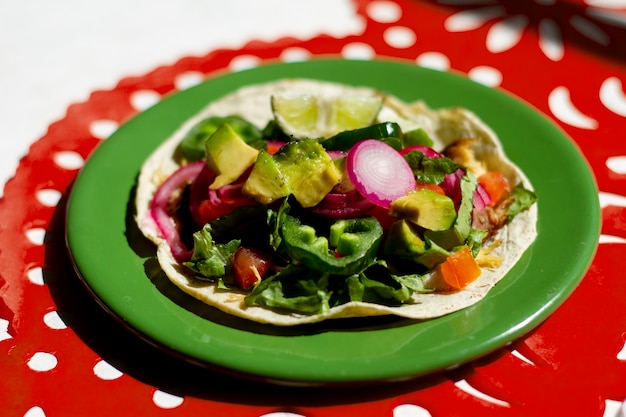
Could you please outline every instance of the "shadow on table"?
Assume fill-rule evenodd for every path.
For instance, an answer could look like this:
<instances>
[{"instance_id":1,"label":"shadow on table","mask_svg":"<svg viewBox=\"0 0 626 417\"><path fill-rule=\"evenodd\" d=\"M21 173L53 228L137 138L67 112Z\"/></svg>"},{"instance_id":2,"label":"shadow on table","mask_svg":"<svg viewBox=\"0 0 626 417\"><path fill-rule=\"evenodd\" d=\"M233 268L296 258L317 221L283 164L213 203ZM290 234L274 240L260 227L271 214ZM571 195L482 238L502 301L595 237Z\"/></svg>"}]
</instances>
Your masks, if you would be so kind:
<instances>
[{"instance_id":1,"label":"shadow on table","mask_svg":"<svg viewBox=\"0 0 626 417\"><path fill-rule=\"evenodd\" d=\"M505 24L512 23L519 17L524 17L528 20L525 30L538 31L540 27L549 28L555 25L559 29L555 31L544 30L542 35L547 39L558 37L566 45L571 45L586 51L592 55L613 61L619 64L626 62L626 9L618 10L568 1L545 2L526 0L497 0L490 2L461 2L450 0L413 0L417 3L429 3L437 7L446 7L457 12L469 12L480 21L484 19L484 26L490 27L497 22ZM470 30L478 29L473 26Z\"/></svg>"},{"instance_id":2,"label":"shadow on table","mask_svg":"<svg viewBox=\"0 0 626 417\"><path fill-rule=\"evenodd\" d=\"M65 217L67 200L65 195L56 208L48 230L45 245L45 258L44 279L49 288L60 315L83 342L103 359L119 370L139 381L174 395L241 404L273 406L323 406L356 403L365 399L369 401L397 396L435 385L454 377L448 374L439 374L404 382L382 383L353 386L300 387L270 384L230 374L223 370L211 369L191 363L167 353L138 337L102 308L86 288L75 271L65 245Z\"/></svg>"}]
</instances>

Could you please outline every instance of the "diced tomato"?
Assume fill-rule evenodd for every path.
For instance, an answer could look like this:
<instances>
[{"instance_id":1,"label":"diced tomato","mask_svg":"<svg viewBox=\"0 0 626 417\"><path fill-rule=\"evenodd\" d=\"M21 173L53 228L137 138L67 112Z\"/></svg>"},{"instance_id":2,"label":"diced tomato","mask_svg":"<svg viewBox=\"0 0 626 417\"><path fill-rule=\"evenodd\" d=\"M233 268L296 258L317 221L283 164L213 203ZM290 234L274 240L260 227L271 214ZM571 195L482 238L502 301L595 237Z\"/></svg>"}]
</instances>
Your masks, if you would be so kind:
<instances>
[{"instance_id":1,"label":"diced tomato","mask_svg":"<svg viewBox=\"0 0 626 417\"><path fill-rule=\"evenodd\" d=\"M285 143L284 142L272 141L268 141L267 146L267 150L268 154L272 155L276 153Z\"/></svg>"},{"instance_id":2,"label":"diced tomato","mask_svg":"<svg viewBox=\"0 0 626 417\"><path fill-rule=\"evenodd\" d=\"M233 256L233 273L236 285L240 288L247 289L253 286L263 277L270 267L271 255L268 254L256 248L242 246L237 249Z\"/></svg>"},{"instance_id":3,"label":"diced tomato","mask_svg":"<svg viewBox=\"0 0 626 417\"><path fill-rule=\"evenodd\" d=\"M427 183L417 182L415 189L417 191L421 190L422 189L427 189L442 195L446 195L444 190L443 189L443 188L436 184L431 183Z\"/></svg>"},{"instance_id":4,"label":"diced tomato","mask_svg":"<svg viewBox=\"0 0 626 417\"><path fill-rule=\"evenodd\" d=\"M208 186L205 187L207 191L200 197L196 194L195 198L202 198L197 208L197 213L193 213L194 219L200 225L208 223L218 218L232 213L237 207L257 205L259 203L242 194L242 188L245 181L239 181L232 184L226 185L217 190L209 190Z\"/></svg>"},{"instance_id":5,"label":"diced tomato","mask_svg":"<svg viewBox=\"0 0 626 417\"><path fill-rule=\"evenodd\" d=\"M198 207L197 212L198 222L203 225L212 221L218 218L232 213L238 205L220 203L222 204L214 204L210 199L206 199L201 202Z\"/></svg>"},{"instance_id":6,"label":"diced tomato","mask_svg":"<svg viewBox=\"0 0 626 417\"><path fill-rule=\"evenodd\" d=\"M431 277L429 285L434 286L436 290L449 291L458 291L465 288L479 277L482 272L475 259L467 246L449 256L446 260L435 268Z\"/></svg>"},{"instance_id":7,"label":"diced tomato","mask_svg":"<svg viewBox=\"0 0 626 417\"><path fill-rule=\"evenodd\" d=\"M478 177L478 181L488 193L492 201L487 205L492 206L497 204L501 199L505 198L510 192L510 185L502 173L498 171L490 171Z\"/></svg>"},{"instance_id":8,"label":"diced tomato","mask_svg":"<svg viewBox=\"0 0 626 417\"><path fill-rule=\"evenodd\" d=\"M389 214L389 210L379 206L375 206L363 214L367 215L372 216L376 218L384 229L388 229L394 222L398 220L397 218L393 217Z\"/></svg>"}]
</instances>

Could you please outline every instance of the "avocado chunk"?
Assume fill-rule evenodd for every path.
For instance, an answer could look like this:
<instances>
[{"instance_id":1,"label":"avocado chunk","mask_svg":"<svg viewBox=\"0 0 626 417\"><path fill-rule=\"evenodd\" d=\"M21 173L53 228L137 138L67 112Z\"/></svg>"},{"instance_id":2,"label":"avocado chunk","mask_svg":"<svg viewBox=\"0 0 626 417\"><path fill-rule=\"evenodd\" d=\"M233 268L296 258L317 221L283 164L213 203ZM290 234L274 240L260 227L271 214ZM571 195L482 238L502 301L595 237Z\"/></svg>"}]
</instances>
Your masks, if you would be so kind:
<instances>
[{"instance_id":1,"label":"avocado chunk","mask_svg":"<svg viewBox=\"0 0 626 417\"><path fill-rule=\"evenodd\" d=\"M259 154L248 178L244 184L242 189L242 193L262 204L266 205L290 194L290 190L287 182L287 178L281 172L275 160L267 152L262 150Z\"/></svg>"},{"instance_id":2,"label":"avocado chunk","mask_svg":"<svg viewBox=\"0 0 626 417\"><path fill-rule=\"evenodd\" d=\"M255 163L250 177L244 185L242 192L262 203L273 201L278 198L292 194L303 207L312 207L319 203L333 188L341 180L341 172L324 149L315 139L305 139L287 143L281 147L277 153L271 156L264 156Z\"/></svg>"},{"instance_id":3,"label":"avocado chunk","mask_svg":"<svg viewBox=\"0 0 626 417\"><path fill-rule=\"evenodd\" d=\"M426 245L426 249L423 254L422 254L415 259L416 262L423 265L429 269L433 269L437 265L445 261L446 259L451 253L435 243L426 237L425 236Z\"/></svg>"},{"instance_id":4,"label":"avocado chunk","mask_svg":"<svg viewBox=\"0 0 626 417\"><path fill-rule=\"evenodd\" d=\"M422 235L420 229L411 222L403 219L393 223L390 228L388 238L385 245L385 254L414 262L422 265L429 269L433 268L438 264L444 261L451 253L444 249L426 237Z\"/></svg>"},{"instance_id":5,"label":"avocado chunk","mask_svg":"<svg viewBox=\"0 0 626 417\"><path fill-rule=\"evenodd\" d=\"M385 244L385 254L405 258L411 258L424 253L426 249L424 240L423 240L415 226L406 220L403 219L395 222L390 226L387 240Z\"/></svg>"},{"instance_id":6,"label":"avocado chunk","mask_svg":"<svg viewBox=\"0 0 626 417\"><path fill-rule=\"evenodd\" d=\"M473 203L473 198L477 183L476 177L469 172L461 178L461 201L455 221L450 229L441 231L431 230L424 232L426 236L443 248L449 250L457 246L463 245L469 237L471 230Z\"/></svg>"},{"instance_id":7,"label":"avocado chunk","mask_svg":"<svg viewBox=\"0 0 626 417\"><path fill-rule=\"evenodd\" d=\"M223 186L231 183L240 177L249 167L253 165L259 153L259 151L246 143L228 124L223 124L208 138L205 144L206 154L206 162L208 166L217 176L214 181L210 186L211 189L217 189Z\"/></svg>"},{"instance_id":8,"label":"avocado chunk","mask_svg":"<svg viewBox=\"0 0 626 417\"><path fill-rule=\"evenodd\" d=\"M390 214L395 217L408 220L415 224L428 230L437 231L445 230L449 228L453 225L456 218L456 209L453 201L450 197L435 192L428 189L421 189L417 191L411 191L405 196L397 199L390 204Z\"/></svg>"},{"instance_id":9,"label":"avocado chunk","mask_svg":"<svg viewBox=\"0 0 626 417\"><path fill-rule=\"evenodd\" d=\"M316 140L307 139L286 143L274 156L280 170L287 178L290 191L303 207L312 207L319 203L332 189L339 182L341 173L325 150Z\"/></svg>"},{"instance_id":10,"label":"avocado chunk","mask_svg":"<svg viewBox=\"0 0 626 417\"><path fill-rule=\"evenodd\" d=\"M255 147L260 147L263 142L262 138L263 132L250 122L237 115L230 115L226 116L211 116L202 120L193 126L185 135L178 146L177 151L187 162L199 161L205 157L205 141L222 125L227 122L235 132L247 143Z\"/></svg>"}]
</instances>

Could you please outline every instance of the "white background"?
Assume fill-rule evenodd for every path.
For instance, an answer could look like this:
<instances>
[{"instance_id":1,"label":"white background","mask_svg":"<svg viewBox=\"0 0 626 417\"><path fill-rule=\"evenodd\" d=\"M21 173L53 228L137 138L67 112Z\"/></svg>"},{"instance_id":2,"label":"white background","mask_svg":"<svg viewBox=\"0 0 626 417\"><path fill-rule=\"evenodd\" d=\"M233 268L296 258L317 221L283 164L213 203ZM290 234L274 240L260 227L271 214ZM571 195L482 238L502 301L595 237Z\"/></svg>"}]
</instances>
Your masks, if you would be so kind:
<instances>
[{"instance_id":1,"label":"white background","mask_svg":"<svg viewBox=\"0 0 626 417\"><path fill-rule=\"evenodd\" d=\"M110 0L99 2L75 0L26 0L22 1L3 1L0 7L0 191L15 172L20 158L27 155L29 145L45 134L48 125L63 117L68 106L73 103L86 101L92 91L112 89L120 79L130 76L140 76L162 65L170 65L186 56L203 56L218 48L239 49L251 40L273 41L289 35L304 40L323 34L339 37L363 33L363 19L356 14L355 6L351 0L123 0Z\"/></svg>"}]
</instances>

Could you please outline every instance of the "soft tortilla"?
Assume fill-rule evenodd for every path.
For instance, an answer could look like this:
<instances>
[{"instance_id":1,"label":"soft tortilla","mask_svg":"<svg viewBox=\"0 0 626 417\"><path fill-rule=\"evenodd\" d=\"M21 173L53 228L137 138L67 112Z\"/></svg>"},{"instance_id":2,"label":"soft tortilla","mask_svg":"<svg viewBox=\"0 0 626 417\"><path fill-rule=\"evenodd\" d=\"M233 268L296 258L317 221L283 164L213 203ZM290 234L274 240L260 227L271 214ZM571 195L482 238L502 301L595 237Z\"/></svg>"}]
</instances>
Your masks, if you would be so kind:
<instances>
[{"instance_id":1,"label":"soft tortilla","mask_svg":"<svg viewBox=\"0 0 626 417\"><path fill-rule=\"evenodd\" d=\"M400 307L390 307L364 302L351 302L331 309L324 314L306 315L276 311L262 307L247 307L244 302L245 292L233 289L228 291L218 289L216 284L195 278L191 272L176 262L150 215L150 202L158 186L179 167L174 158L175 149L187 131L198 122L211 115L224 116L236 113L262 128L271 118L270 95L287 92L332 95L361 94L380 94L372 89L311 80L292 79L244 87L212 103L184 124L147 159L139 176L136 201L138 225L144 235L158 246L157 255L160 265L171 281L183 291L198 299L227 313L257 322L285 326L319 322L327 319L384 315L391 314L413 319L428 319L441 316L467 307L481 300L489 291L516 263L536 238L537 204L523 212L491 238L491 242L497 242L490 254L502 258L502 264L495 269L483 269L481 276L464 290L453 293L414 294L410 302ZM506 157L495 133L472 113L462 108L430 109L421 102L406 104L393 97L387 97L378 118L382 121L397 121L405 131L417 127L423 128L433 139L437 150L461 138L478 138L474 151L488 169L501 171L513 185L522 182L530 190L531 184L521 171Z\"/></svg>"}]
</instances>

